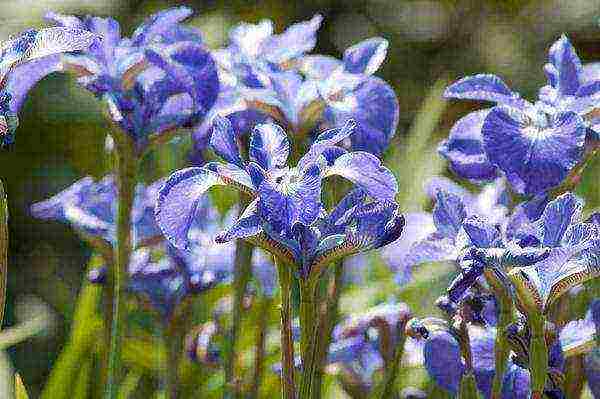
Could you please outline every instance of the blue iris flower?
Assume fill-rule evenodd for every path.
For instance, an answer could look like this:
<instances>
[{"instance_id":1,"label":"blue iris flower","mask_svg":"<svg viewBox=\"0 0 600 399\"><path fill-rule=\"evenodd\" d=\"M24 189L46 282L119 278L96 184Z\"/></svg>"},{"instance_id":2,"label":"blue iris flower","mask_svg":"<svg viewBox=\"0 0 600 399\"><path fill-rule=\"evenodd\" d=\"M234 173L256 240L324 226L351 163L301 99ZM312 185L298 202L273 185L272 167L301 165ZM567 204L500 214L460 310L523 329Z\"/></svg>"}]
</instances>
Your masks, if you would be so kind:
<instances>
[{"instance_id":1,"label":"blue iris flower","mask_svg":"<svg viewBox=\"0 0 600 399\"><path fill-rule=\"evenodd\" d=\"M474 112L459 120L451 131L449 139L440 144L440 153L448 159L454 172L462 177L477 181L494 179L501 171L518 193L529 195L540 194L562 183L572 169L582 160L586 138L597 137L599 125L594 113L600 93L600 81L587 81L580 59L566 36L562 36L549 49L549 61L544 67L549 83L540 89L538 102L531 103L521 98L519 94L513 91L496 75L480 74L463 78L449 86L444 93L445 98L467 99L488 101L497 104L492 108Z\"/></svg>"},{"instance_id":2,"label":"blue iris flower","mask_svg":"<svg viewBox=\"0 0 600 399\"><path fill-rule=\"evenodd\" d=\"M218 243L240 238L264 248L285 263L298 266L299 272L305 276L314 268L323 267L334 259L383 246L397 239L401 233L404 221L394 201L398 188L395 178L376 156L365 152L348 152L337 144L352 135L354 124L349 121L343 128L327 130L319 135L307 152L294 167L287 166L290 144L287 134L279 125L269 123L256 125L251 135L247 160L240 152L233 127L227 118L216 118L210 142L211 147L225 162L211 162L202 167L192 167L175 172L160 190L156 211L157 222L168 240L180 249L189 244L188 234L196 216L196 211L206 191L213 186L232 186L249 195L252 201L233 225L215 238ZM324 179L336 175L353 182L354 187L330 213L325 210L321 198L321 189Z\"/></svg>"},{"instance_id":3,"label":"blue iris flower","mask_svg":"<svg viewBox=\"0 0 600 399\"><path fill-rule=\"evenodd\" d=\"M177 306L190 295L203 292L219 283L232 280L235 246L233 242L215 244L213 238L223 227L216 209L205 199L199 208L198 216L189 234L190 240L189 251L180 251L165 242L154 218L154 208L160 187L165 183L162 179L150 185L137 184L132 212L133 244L135 249L129 267L129 289L147 298L152 306L166 319L170 317ZM51 198L32 205L31 212L34 217L66 223L103 254L107 263L112 262L112 254L103 252L110 249L115 237L117 188L113 177L109 175L96 183L91 177L83 178ZM274 267L270 259L256 250L253 255L253 267L260 287L265 295L273 295L276 282ZM90 280L100 283L105 281L107 270L105 266L90 271ZM224 219L231 221L232 215L238 213L234 208Z\"/></svg>"},{"instance_id":4,"label":"blue iris flower","mask_svg":"<svg viewBox=\"0 0 600 399\"><path fill-rule=\"evenodd\" d=\"M186 7L178 7L162 11L147 18L134 32L130 38L121 37L120 26L114 19L88 16L84 18L49 13L46 18L64 27L86 29L102 37L102 42L83 53L64 58L65 67L78 75L80 84L106 102L112 121L134 140L137 151L141 153L154 139L173 131L179 127L190 127L200 122L216 101L219 90L217 68L208 50L203 43L200 32L180 23L192 14L192 10Z\"/></svg>"},{"instance_id":5,"label":"blue iris flower","mask_svg":"<svg viewBox=\"0 0 600 399\"><path fill-rule=\"evenodd\" d=\"M230 31L230 45L213 53L220 68L220 76L224 86L212 114L230 117L238 135L249 133L251 127L270 118L294 133L294 139L298 140L321 129L343 124L349 117L357 121L356 133L348 140L352 150L366 151L378 155L386 148L394 134L398 123L399 107L395 93L387 83L372 75L378 70L387 53L388 42L381 38L371 38L347 49L342 61L328 56L307 54L316 46L316 34L323 18L319 14L308 21L294 24L281 34L273 34L273 23L267 20L254 24L242 23ZM210 116L206 123L194 133L198 152L204 149L212 126Z\"/></svg>"},{"instance_id":6,"label":"blue iris flower","mask_svg":"<svg viewBox=\"0 0 600 399\"><path fill-rule=\"evenodd\" d=\"M61 53L87 49L97 39L96 35L83 29L76 29L61 27L51 27L38 30L30 29L20 34L15 38L2 43L0 47L0 146L6 146L14 143L14 134L18 125L18 114L29 91L40 80L51 73L62 70L60 58Z\"/></svg>"}]
</instances>

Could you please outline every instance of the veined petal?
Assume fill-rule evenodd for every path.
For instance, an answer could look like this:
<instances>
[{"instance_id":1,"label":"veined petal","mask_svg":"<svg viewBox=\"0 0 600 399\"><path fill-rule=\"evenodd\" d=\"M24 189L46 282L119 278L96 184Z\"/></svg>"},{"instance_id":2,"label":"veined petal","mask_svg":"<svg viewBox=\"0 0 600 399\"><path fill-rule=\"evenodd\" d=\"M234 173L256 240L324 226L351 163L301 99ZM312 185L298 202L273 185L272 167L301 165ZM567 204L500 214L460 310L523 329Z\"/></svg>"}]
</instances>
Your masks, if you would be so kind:
<instances>
[{"instance_id":1,"label":"veined petal","mask_svg":"<svg viewBox=\"0 0 600 399\"><path fill-rule=\"evenodd\" d=\"M600 239L600 227L593 223L578 223L570 226L567 230L562 239L562 245L572 246L576 246L589 241L593 239Z\"/></svg>"},{"instance_id":2,"label":"veined petal","mask_svg":"<svg viewBox=\"0 0 600 399\"><path fill-rule=\"evenodd\" d=\"M464 370L464 366L461 360L461 353L459 344L455 337L448 332L442 331L436 331L426 340L424 348L424 362L426 370L438 386L456 395Z\"/></svg>"},{"instance_id":3,"label":"veined petal","mask_svg":"<svg viewBox=\"0 0 600 399\"><path fill-rule=\"evenodd\" d=\"M584 319L571 321L562 328L559 335L559 339L562 350L565 357L569 357L587 353L595 347L596 326L588 313L588 317Z\"/></svg>"},{"instance_id":4,"label":"veined petal","mask_svg":"<svg viewBox=\"0 0 600 399\"><path fill-rule=\"evenodd\" d=\"M512 185L518 192L526 194L535 194L543 192L561 183L568 173L582 157L586 131L583 121L577 114L570 112L560 113L553 117L546 116L549 120L547 126L539 125L545 122L533 121L527 115L506 107L494 107L484 121L482 132L484 140L484 148L491 162L495 164L506 173L508 179Z\"/></svg>"},{"instance_id":5,"label":"veined petal","mask_svg":"<svg viewBox=\"0 0 600 399\"><path fill-rule=\"evenodd\" d=\"M29 91L42 79L51 73L61 70L61 62L59 54L46 57L22 64L15 67L5 83L5 88L6 92L10 93L11 97L9 104L9 108L11 112L18 114L24 102Z\"/></svg>"},{"instance_id":6,"label":"veined petal","mask_svg":"<svg viewBox=\"0 0 600 399\"><path fill-rule=\"evenodd\" d=\"M520 98L519 94L514 92L497 76L490 74L479 74L468 76L461 79L447 87L444 93L445 98L467 99L488 101L518 108L524 108L527 102Z\"/></svg>"},{"instance_id":7,"label":"veined petal","mask_svg":"<svg viewBox=\"0 0 600 399\"><path fill-rule=\"evenodd\" d=\"M319 214L321 205L320 199L321 195L321 180L319 167L315 165L307 170L302 176L283 175L280 182L269 179L265 179L258 188L259 199L258 210L261 218L267 222L275 233L284 237L290 237L294 224L301 223L307 226L311 225Z\"/></svg>"},{"instance_id":8,"label":"veined petal","mask_svg":"<svg viewBox=\"0 0 600 399\"><path fill-rule=\"evenodd\" d=\"M464 117L458 120L451 129L448 139L443 141L438 148L438 152L448 160L451 168L458 176L469 179L478 180L490 180L496 177L498 173L496 168L489 160L483 148L483 138L481 134L481 130L485 119L489 112L489 109L469 113Z\"/></svg>"},{"instance_id":9,"label":"veined petal","mask_svg":"<svg viewBox=\"0 0 600 399\"><path fill-rule=\"evenodd\" d=\"M320 14L316 14L311 20L294 24L289 27L282 33L278 35L273 35L265 39L261 44L261 51L267 61L277 64L279 64L302 55L307 52L311 51L316 45L316 38L317 32L320 27L323 18Z\"/></svg>"},{"instance_id":10,"label":"veined petal","mask_svg":"<svg viewBox=\"0 0 600 399\"><path fill-rule=\"evenodd\" d=\"M559 246L569 226L579 220L583 206L583 202L571 193L565 193L549 203L545 209L541 219L543 232L542 231L543 240L542 245L554 247Z\"/></svg>"},{"instance_id":11,"label":"veined petal","mask_svg":"<svg viewBox=\"0 0 600 399\"><path fill-rule=\"evenodd\" d=\"M389 169L382 165L381 161L375 156L366 152L353 152L342 155L336 159L333 165L325 171L325 177L334 175L338 175L351 181L351 182L367 191L370 195L380 200L387 201L393 201L398 191L398 185L396 179Z\"/></svg>"},{"instance_id":12,"label":"veined petal","mask_svg":"<svg viewBox=\"0 0 600 399\"><path fill-rule=\"evenodd\" d=\"M308 55L301 58L299 62L299 70L308 77L312 79L324 80L331 76L332 73L337 70L343 65L341 61L331 56L321 55Z\"/></svg>"},{"instance_id":13,"label":"veined petal","mask_svg":"<svg viewBox=\"0 0 600 399\"><path fill-rule=\"evenodd\" d=\"M97 35L89 31L75 28L57 27L43 28L37 32L33 41L28 48L25 54L25 60L31 60L41 58L49 55L73 51L86 50L97 39Z\"/></svg>"},{"instance_id":14,"label":"veined petal","mask_svg":"<svg viewBox=\"0 0 600 399\"><path fill-rule=\"evenodd\" d=\"M261 223L257 210L258 198L251 202L233 225L215 237L215 242L222 243L234 240L239 238L243 239L256 236L262 232Z\"/></svg>"},{"instance_id":15,"label":"veined petal","mask_svg":"<svg viewBox=\"0 0 600 399\"><path fill-rule=\"evenodd\" d=\"M467 215L465 207L460 197L452 194L441 191L436 192L436 203L433 210L433 220L437 229L437 232L442 236L454 239L458 234L463 222Z\"/></svg>"},{"instance_id":16,"label":"veined petal","mask_svg":"<svg viewBox=\"0 0 600 399\"><path fill-rule=\"evenodd\" d=\"M184 6L176 7L161 11L152 15L145 20L134 32L131 39L134 46L139 46L149 44L157 36L170 29L173 25L183 21L193 14L193 10Z\"/></svg>"},{"instance_id":17,"label":"veined petal","mask_svg":"<svg viewBox=\"0 0 600 399\"><path fill-rule=\"evenodd\" d=\"M229 163L242 167L243 163L237 141L237 136L228 118L218 116L214 119L212 133L210 139L210 145L213 150L218 155Z\"/></svg>"},{"instance_id":18,"label":"veined petal","mask_svg":"<svg viewBox=\"0 0 600 399\"><path fill-rule=\"evenodd\" d=\"M228 182L216 173L203 168L192 167L180 170L171 175L159 192L156 209L156 220L166 238L176 247L182 249L189 245L188 233L196 215L197 208L203 196L211 187L219 185L228 185Z\"/></svg>"},{"instance_id":19,"label":"veined petal","mask_svg":"<svg viewBox=\"0 0 600 399\"><path fill-rule=\"evenodd\" d=\"M402 270L410 270L415 266L426 263L446 261L455 261L458 256L458 250L457 250L453 239L433 233L424 239L416 242L412 245L408 253L401 260L399 268Z\"/></svg>"},{"instance_id":20,"label":"veined petal","mask_svg":"<svg viewBox=\"0 0 600 399\"><path fill-rule=\"evenodd\" d=\"M566 36L562 35L551 47L549 51L549 59L551 63L557 71L557 81L555 86L561 95L575 95L580 86L580 82L579 77L582 72L582 67L581 62L574 48Z\"/></svg>"},{"instance_id":21,"label":"veined petal","mask_svg":"<svg viewBox=\"0 0 600 399\"><path fill-rule=\"evenodd\" d=\"M469 237L473 245L482 248L487 248L492 247L499 243L501 238L498 230L495 226L488 223L476 215L474 215L465 219L462 225L466 233Z\"/></svg>"},{"instance_id":22,"label":"veined petal","mask_svg":"<svg viewBox=\"0 0 600 399\"><path fill-rule=\"evenodd\" d=\"M321 133L315 140L306 154L302 156L297 165L298 169L303 170L315 163L319 163L321 157L323 157L329 166L333 165L334 161L347 152L342 148L335 145L347 138L352 134L356 124L354 120L347 120L342 128L335 128L329 129Z\"/></svg>"},{"instance_id":23,"label":"veined petal","mask_svg":"<svg viewBox=\"0 0 600 399\"><path fill-rule=\"evenodd\" d=\"M358 74L360 73L370 75L376 72L385 59L389 43L386 39L379 37L375 37L363 41L352 46L345 50L343 58L344 66L347 72Z\"/></svg>"},{"instance_id":24,"label":"veined petal","mask_svg":"<svg viewBox=\"0 0 600 399\"><path fill-rule=\"evenodd\" d=\"M231 185L249 194L253 194L256 186L254 185L250 175L244 170L233 164L226 164L218 162L210 162L204 165L205 168L219 175L221 179L227 182L228 185Z\"/></svg>"},{"instance_id":25,"label":"veined petal","mask_svg":"<svg viewBox=\"0 0 600 399\"><path fill-rule=\"evenodd\" d=\"M290 150L290 143L286 133L279 125L271 123L260 124L255 127L250 139L249 150L250 160L255 162L267 171L276 168L281 168L285 166Z\"/></svg>"}]
</instances>

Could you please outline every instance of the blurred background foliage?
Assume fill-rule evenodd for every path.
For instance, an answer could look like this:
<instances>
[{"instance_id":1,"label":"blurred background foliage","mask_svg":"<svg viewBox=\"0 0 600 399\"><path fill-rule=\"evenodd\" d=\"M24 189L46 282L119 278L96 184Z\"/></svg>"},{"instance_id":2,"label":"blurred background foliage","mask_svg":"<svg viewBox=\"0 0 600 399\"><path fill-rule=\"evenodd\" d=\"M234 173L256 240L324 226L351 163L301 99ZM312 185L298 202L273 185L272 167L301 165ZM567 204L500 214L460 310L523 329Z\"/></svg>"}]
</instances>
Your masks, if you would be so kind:
<instances>
[{"instance_id":1,"label":"blurred background foliage","mask_svg":"<svg viewBox=\"0 0 600 399\"><path fill-rule=\"evenodd\" d=\"M301 2L278 0L248 2L236 0L214 1L39 0L2 0L0 8L0 40L29 27L43 25L42 16L49 10L70 14L110 15L119 21L126 35L150 13L172 5L188 4L198 12L191 24L201 28L209 45L215 49L226 42L229 28L240 21L255 22L264 18L272 19L279 31L292 22L310 18L315 12L325 15L316 52L339 56L347 46L371 36L383 36L391 42L387 60L380 74L395 88L401 106L400 123L396 137L386 155L387 165L399 176L402 205L409 211L428 206L421 187L427 176L447 173L445 164L436 153L437 142L447 134L454 121L479 105L467 102L447 103L439 98L444 84L459 77L476 72L497 73L524 96L533 97L545 80L542 70L549 45L563 32L568 34L584 62L600 60L599 0L508 1L458 0L449 1L347 0L305 0ZM5 327L15 324L15 306L26 296L37 296L50 306L54 321L49 333L13 347L10 356L32 396L36 397L69 335L77 298L91 251L63 224L36 221L27 214L30 204L54 194L83 175L104 176L111 166L104 153L106 132L100 104L88 93L77 88L71 76L53 75L45 80L30 94L21 116L21 125L14 150L0 154L0 178L4 181L9 198L11 239L10 246L8 305ZM438 266L422 269L408 286L398 287L384 267L375 268L365 287L348 289L342 300L342 312L357 310L394 294L407 301L418 316L431 311L433 303L449 279L448 268ZM189 138L183 137L176 143L170 143L144 160L143 177L150 182L185 164ZM597 186L600 163L597 158L594 166L587 171L580 189L588 201L587 212L600 205L600 191ZM406 377L416 381L417 373Z\"/></svg>"}]
</instances>

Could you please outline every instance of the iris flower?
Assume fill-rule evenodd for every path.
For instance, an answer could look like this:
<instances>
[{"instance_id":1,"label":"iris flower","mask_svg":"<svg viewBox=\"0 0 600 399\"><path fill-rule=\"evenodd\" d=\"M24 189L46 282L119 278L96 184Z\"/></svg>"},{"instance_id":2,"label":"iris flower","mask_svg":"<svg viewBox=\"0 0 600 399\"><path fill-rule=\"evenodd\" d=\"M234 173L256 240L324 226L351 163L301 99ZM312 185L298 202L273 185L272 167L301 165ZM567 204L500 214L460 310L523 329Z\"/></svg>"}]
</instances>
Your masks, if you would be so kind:
<instances>
[{"instance_id":1,"label":"iris flower","mask_svg":"<svg viewBox=\"0 0 600 399\"><path fill-rule=\"evenodd\" d=\"M479 181L492 179L502 172L516 191L528 195L543 193L562 183L573 168L582 160L586 138L597 137L598 125L594 113L600 92L600 83L596 81L586 81L582 64L569 40L564 35L551 46L549 53L549 61L544 68L549 83L540 89L538 101L531 103L509 88L499 77L489 74L480 74L466 77L450 85L443 94L447 98L467 99L487 101L497 104L492 108L474 112L459 120L451 131L449 139L440 144L440 153L450 161L452 170L462 177Z\"/></svg>"},{"instance_id":2,"label":"iris flower","mask_svg":"<svg viewBox=\"0 0 600 399\"><path fill-rule=\"evenodd\" d=\"M135 30L131 37L122 37L119 24L115 19L88 16L83 18L53 13L47 14L46 18L64 27L90 30L102 38L100 44L83 53L65 57L64 62L66 68L75 72L79 77L79 83L106 103L112 121L134 141L138 152L142 152L149 143L179 127L191 127L205 116L216 100L219 90L217 70L211 55L203 43L200 31L180 24L193 13L188 7L178 7L159 12L149 17Z\"/></svg>"},{"instance_id":3,"label":"iris flower","mask_svg":"<svg viewBox=\"0 0 600 399\"><path fill-rule=\"evenodd\" d=\"M307 152L294 167L287 166L286 162L290 151L290 143L285 131L276 124L258 124L250 137L248 160L243 159L236 142L236 134L227 118L217 118L210 142L211 147L225 162L211 162L202 167L193 167L174 172L160 191L156 211L157 222L168 240L179 248L184 248L190 243L188 234L196 215L196 211L206 191L214 186L233 186L253 198L236 223L215 238L218 243L241 238L264 248L286 264L296 265L300 275L306 276L314 269L318 271L335 259L355 253L381 247L395 240L401 233L404 220L393 200L398 189L395 178L374 155L364 152L348 152L336 144L353 135L353 123L349 122L342 129L331 129L320 134ZM321 188L325 177L338 175L353 183L354 187L330 213L324 209L321 198Z\"/></svg>"}]
</instances>

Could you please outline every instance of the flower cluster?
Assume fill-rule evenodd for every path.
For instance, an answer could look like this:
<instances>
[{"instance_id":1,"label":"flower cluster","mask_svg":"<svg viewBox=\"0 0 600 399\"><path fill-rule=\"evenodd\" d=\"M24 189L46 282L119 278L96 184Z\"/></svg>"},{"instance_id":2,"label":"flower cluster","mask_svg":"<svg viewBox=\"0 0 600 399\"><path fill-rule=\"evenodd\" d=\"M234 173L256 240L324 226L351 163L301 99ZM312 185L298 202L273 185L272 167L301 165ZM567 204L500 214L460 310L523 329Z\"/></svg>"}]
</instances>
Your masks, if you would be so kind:
<instances>
[{"instance_id":1,"label":"flower cluster","mask_svg":"<svg viewBox=\"0 0 600 399\"><path fill-rule=\"evenodd\" d=\"M63 61L66 69L73 71L78 75L80 84L95 95L105 101L112 121L134 141L138 152L142 152L154 140L179 127L190 127L200 122L214 104L219 93L219 83L216 66L211 55L202 40L201 32L180 23L192 14L192 10L186 7L178 7L159 12L149 17L139 26L129 38L122 38L119 23L114 19L89 16L82 18L50 13L45 18L63 27L88 30L103 38L99 44L82 53L65 57Z\"/></svg>"}]
</instances>

